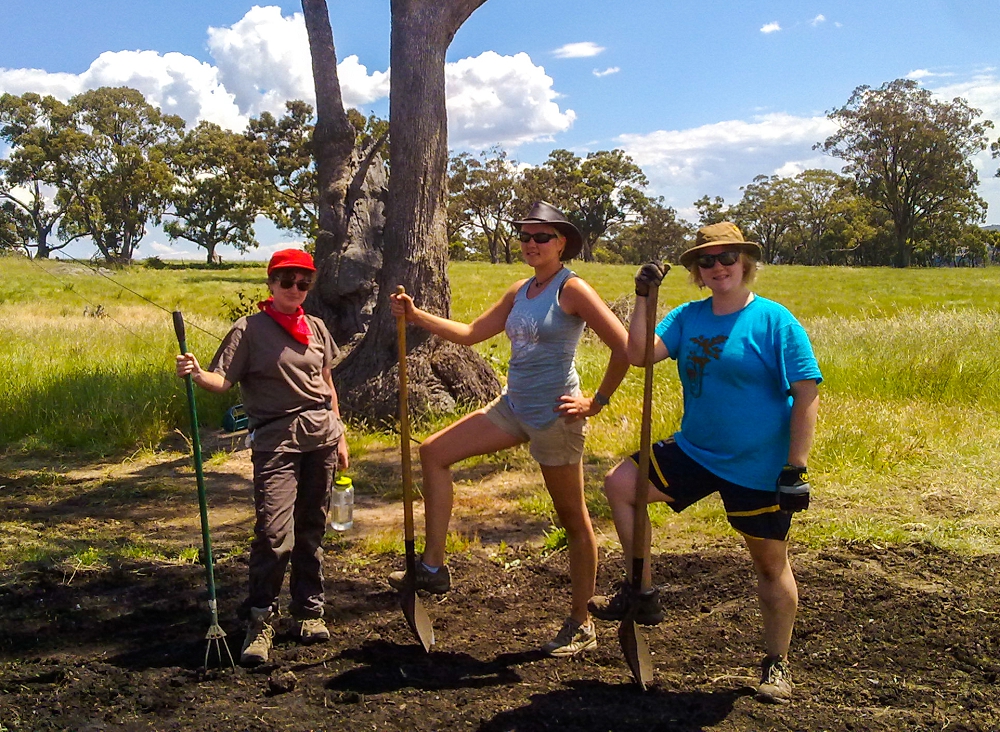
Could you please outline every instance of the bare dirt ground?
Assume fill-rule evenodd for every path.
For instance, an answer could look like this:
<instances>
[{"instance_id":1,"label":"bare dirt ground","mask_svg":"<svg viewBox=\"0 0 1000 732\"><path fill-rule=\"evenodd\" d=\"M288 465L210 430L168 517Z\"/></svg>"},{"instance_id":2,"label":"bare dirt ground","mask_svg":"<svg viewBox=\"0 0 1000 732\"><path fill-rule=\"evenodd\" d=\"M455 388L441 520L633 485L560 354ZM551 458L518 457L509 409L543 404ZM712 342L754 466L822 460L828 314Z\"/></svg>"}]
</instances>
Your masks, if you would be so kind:
<instances>
[{"instance_id":1,"label":"bare dirt ground","mask_svg":"<svg viewBox=\"0 0 1000 732\"><path fill-rule=\"evenodd\" d=\"M577 659L544 658L536 649L555 633L569 605L566 553L544 554L539 544L547 522L521 513L513 496L532 475L482 466L462 471L455 528L471 535L478 526L479 545L450 558L454 589L442 598L423 597L438 638L433 651L425 655L409 631L384 575L402 565L399 558L358 552L367 535L402 531L398 493L373 490L359 495L355 530L330 538L325 564L332 640L324 645L300 646L287 626L280 629L270 664L251 670L202 669L208 618L203 566L127 559L94 568L36 562L0 572L0 731L58 730L562 730L831 730L905 730L992 731L1000 729L997 556L962 557L924 546L841 545L793 554L802 600L793 644L794 703L785 707L762 705L751 696L761 652L751 566L737 542L663 551L654 557L654 580L661 588L667 619L645 632L655 667L654 685L643 693L632 682L618 645L615 624L599 624L599 647ZM39 490L40 466L0 467L0 526L29 526L67 536L95 531L192 546L199 543L196 505L190 489L176 490L192 480L185 455L112 465L64 467ZM252 524L246 459L240 454L208 471L221 620L236 655L243 632L233 613L245 590L246 544ZM599 588L610 588L620 575L620 555L609 541L602 549ZM393 483L393 455L375 451L364 458L370 476ZM295 688L282 691L273 683L291 671Z\"/></svg>"}]
</instances>

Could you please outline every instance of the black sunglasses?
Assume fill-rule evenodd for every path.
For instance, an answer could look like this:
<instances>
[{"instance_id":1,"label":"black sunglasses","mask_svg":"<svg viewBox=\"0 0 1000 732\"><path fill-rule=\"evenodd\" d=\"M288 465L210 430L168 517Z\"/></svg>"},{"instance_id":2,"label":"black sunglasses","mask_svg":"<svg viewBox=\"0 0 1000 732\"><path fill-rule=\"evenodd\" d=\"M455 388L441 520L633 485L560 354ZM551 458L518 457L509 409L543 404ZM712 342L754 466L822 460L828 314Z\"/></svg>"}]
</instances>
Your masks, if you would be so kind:
<instances>
[{"instance_id":1,"label":"black sunglasses","mask_svg":"<svg viewBox=\"0 0 1000 732\"><path fill-rule=\"evenodd\" d=\"M312 280L308 279L296 280L296 275L292 274L287 275L282 275L276 278L282 289L289 289L294 286L300 291L304 292L309 290L312 285Z\"/></svg>"},{"instance_id":2,"label":"black sunglasses","mask_svg":"<svg viewBox=\"0 0 1000 732\"><path fill-rule=\"evenodd\" d=\"M703 269L711 269L717 261L725 266L730 266L739 261L740 252L731 250L722 252L718 254L707 254L699 255L696 259L698 266Z\"/></svg>"},{"instance_id":3,"label":"black sunglasses","mask_svg":"<svg viewBox=\"0 0 1000 732\"><path fill-rule=\"evenodd\" d=\"M525 243L533 240L537 243L544 244L559 237L559 234L553 234L545 232L540 232L532 234L521 230L518 235L520 242Z\"/></svg>"}]
</instances>

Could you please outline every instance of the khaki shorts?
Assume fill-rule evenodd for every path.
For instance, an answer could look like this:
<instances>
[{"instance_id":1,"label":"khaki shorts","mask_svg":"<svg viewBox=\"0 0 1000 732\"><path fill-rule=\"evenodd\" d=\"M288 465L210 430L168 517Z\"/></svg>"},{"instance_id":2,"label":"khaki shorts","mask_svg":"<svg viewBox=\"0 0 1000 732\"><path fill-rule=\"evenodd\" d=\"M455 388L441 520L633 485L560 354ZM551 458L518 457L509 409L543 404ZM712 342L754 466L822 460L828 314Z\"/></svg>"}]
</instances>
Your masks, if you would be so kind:
<instances>
[{"instance_id":1,"label":"khaki shorts","mask_svg":"<svg viewBox=\"0 0 1000 732\"><path fill-rule=\"evenodd\" d=\"M529 443L530 454L542 466L559 466L576 464L582 460L584 450L586 419L581 419L570 421L560 417L547 427L539 429L523 423L514 413L505 397L501 395L485 408L485 413L492 423L504 431Z\"/></svg>"}]
</instances>

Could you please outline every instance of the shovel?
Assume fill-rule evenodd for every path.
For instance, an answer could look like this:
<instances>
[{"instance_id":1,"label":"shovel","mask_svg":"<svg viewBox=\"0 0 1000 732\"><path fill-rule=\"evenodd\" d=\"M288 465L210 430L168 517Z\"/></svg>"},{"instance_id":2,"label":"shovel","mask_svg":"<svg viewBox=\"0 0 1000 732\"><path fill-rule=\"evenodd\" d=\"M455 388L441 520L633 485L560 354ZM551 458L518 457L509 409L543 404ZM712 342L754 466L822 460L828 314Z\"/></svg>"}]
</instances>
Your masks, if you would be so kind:
<instances>
[{"instance_id":1,"label":"shovel","mask_svg":"<svg viewBox=\"0 0 1000 732\"><path fill-rule=\"evenodd\" d=\"M404 494L404 530L407 582L400 594L400 604L406 621L426 652L430 652L430 648L435 642L433 626L416 593L415 585L416 571L416 557L414 535L413 502L410 444L410 429L408 413L408 397L406 349L406 325L405 316L398 316L397 321L397 334L399 370L399 401L402 475ZM405 293L405 288L401 284L397 288L397 296Z\"/></svg>"},{"instance_id":2,"label":"shovel","mask_svg":"<svg viewBox=\"0 0 1000 732\"><path fill-rule=\"evenodd\" d=\"M236 668L226 640L226 634L219 624L214 573L214 565L208 519L207 501L203 473L202 459L195 398L192 377L188 374L185 379L191 426L191 437L198 492L200 515L208 594L208 603L211 616L211 624L205 637L207 641L203 666L208 667L210 651L214 647L219 665L223 665L222 649L224 648L230 667ZM182 355L187 353L184 320L180 311L174 311L172 315L174 328Z\"/></svg>"},{"instance_id":3,"label":"shovel","mask_svg":"<svg viewBox=\"0 0 1000 732\"><path fill-rule=\"evenodd\" d=\"M638 468L635 492L635 508L632 545L632 576L631 599L628 610L622 620L618 632L621 649L634 679L644 692L652 677L652 664L645 639L638 630L635 620L645 562L645 537L647 525L647 502L648 496L653 366L658 285L651 285L646 300L646 333L644 357L644 384Z\"/></svg>"}]
</instances>

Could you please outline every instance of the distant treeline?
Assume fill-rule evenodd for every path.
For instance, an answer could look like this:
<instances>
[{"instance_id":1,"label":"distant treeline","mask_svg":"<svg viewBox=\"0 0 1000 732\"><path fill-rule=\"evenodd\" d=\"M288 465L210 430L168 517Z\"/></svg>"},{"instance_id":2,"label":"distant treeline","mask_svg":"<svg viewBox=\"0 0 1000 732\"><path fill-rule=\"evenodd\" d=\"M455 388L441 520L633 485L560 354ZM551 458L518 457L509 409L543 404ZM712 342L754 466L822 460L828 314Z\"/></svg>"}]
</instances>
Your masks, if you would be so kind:
<instances>
[{"instance_id":1,"label":"distant treeline","mask_svg":"<svg viewBox=\"0 0 1000 732\"><path fill-rule=\"evenodd\" d=\"M583 260L636 264L651 259L675 261L697 227L723 220L736 221L748 238L760 242L769 263L877 265L979 266L1000 260L1000 230L980 227L987 205L976 193L979 177L970 159L991 145L986 133L993 125L961 99L941 103L911 80L895 80L878 88L858 87L845 106L829 114L840 130L814 147L845 161L845 175L817 168L789 177L759 175L742 187L742 198L730 206L721 197L706 195L693 203L699 220L686 222L660 197L648 196L646 175L622 149L599 151L580 157L565 149L553 150L542 166L522 167L501 147L452 156L449 173L449 237L451 258L511 263L519 254L509 222L541 198L561 207L584 234ZM185 239L205 249L208 263L217 262L220 243L242 252L258 246L253 223L260 215L312 242L319 231L318 188L313 154L314 110L303 101L290 101L282 118L264 112L238 134L204 121L188 131L180 117L165 115L134 89L105 87L80 94L65 102L31 93L0 96L0 138L10 149L0 163L0 249L44 258L78 238L88 237L106 261L128 263L150 223L161 224L170 240ZM359 148L387 147L388 122L350 110ZM1000 156L1000 140L992 144L993 156Z\"/></svg>"}]
</instances>

